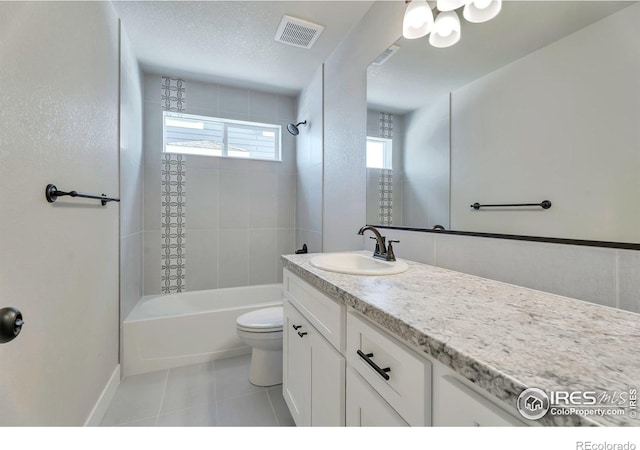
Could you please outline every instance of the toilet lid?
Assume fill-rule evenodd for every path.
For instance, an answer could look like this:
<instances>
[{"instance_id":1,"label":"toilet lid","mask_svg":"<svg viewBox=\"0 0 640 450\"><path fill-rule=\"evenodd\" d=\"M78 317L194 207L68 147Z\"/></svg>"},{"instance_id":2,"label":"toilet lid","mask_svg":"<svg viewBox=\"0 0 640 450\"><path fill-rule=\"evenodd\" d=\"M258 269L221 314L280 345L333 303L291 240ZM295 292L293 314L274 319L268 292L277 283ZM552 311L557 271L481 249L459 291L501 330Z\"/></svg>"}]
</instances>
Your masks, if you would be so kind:
<instances>
[{"instance_id":1,"label":"toilet lid","mask_svg":"<svg viewBox=\"0 0 640 450\"><path fill-rule=\"evenodd\" d=\"M238 327L249 330L255 330L256 332L279 331L283 329L283 307L274 307L261 309L246 313L238 317L236 322Z\"/></svg>"}]
</instances>

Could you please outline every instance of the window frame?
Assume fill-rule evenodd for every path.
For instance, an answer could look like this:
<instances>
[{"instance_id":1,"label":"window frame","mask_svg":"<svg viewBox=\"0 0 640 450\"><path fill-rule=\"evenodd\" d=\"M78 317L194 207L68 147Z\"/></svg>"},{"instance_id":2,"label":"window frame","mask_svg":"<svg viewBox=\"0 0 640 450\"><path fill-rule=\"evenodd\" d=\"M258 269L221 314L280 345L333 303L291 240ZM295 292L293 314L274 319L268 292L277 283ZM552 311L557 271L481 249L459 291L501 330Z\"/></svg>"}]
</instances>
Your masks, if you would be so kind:
<instances>
[{"instance_id":1,"label":"window frame","mask_svg":"<svg viewBox=\"0 0 640 450\"><path fill-rule=\"evenodd\" d=\"M393 170L393 140L390 138L385 138L373 136L366 136L366 143L373 142L379 142L383 144L383 168L375 167L368 167L366 159L366 154L365 157L365 167L368 168L382 170ZM367 150L365 147L365 153Z\"/></svg>"},{"instance_id":2,"label":"window frame","mask_svg":"<svg viewBox=\"0 0 640 450\"><path fill-rule=\"evenodd\" d=\"M164 110L162 116L162 138L163 142L162 149L163 154L189 155L219 158L227 158L239 160L274 162L282 162L282 125L236 120L211 116L207 116ZM222 135L222 154L220 155L184 152L179 152L167 151L167 141L166 118L168 117L178 119L184 119L199 120L209 122L217 122L223 125ZM270 131L275 133L275 141L274 158L242 157L229 155L228 140L228 128L231 127L243 127L257 131Z\"/></svg>"}]
</instances>

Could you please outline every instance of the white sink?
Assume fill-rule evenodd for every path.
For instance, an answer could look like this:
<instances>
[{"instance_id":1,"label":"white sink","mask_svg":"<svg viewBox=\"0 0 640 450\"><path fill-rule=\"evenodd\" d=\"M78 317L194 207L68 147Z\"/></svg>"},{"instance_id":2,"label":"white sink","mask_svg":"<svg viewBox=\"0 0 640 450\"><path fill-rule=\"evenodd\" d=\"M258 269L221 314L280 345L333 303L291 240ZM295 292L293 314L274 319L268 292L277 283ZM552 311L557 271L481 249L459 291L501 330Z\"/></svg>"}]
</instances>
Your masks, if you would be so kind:
<instances>
[{"instance_id":1,"label":"white sink","mask_svg":"<svg viewBox=\"0 0 640 450\"><path fill-rule=\"evenodd\" d=\"M391 275L401 273L407 270L409 266L403 261L386 261L374 258L368 255L353 253L328 253L312 257L309 262L313 267L324 270L333 272L357 275Z\"/></svg>"}]
</instances>

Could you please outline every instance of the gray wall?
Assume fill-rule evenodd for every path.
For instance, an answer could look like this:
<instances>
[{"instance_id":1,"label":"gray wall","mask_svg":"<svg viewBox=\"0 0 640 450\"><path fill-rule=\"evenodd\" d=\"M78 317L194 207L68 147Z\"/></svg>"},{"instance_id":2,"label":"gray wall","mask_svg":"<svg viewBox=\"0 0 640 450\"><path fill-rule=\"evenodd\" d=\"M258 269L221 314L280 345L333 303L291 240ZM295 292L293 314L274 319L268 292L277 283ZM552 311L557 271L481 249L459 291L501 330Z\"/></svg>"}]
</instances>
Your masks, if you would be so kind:
<instances>
[{"instance_id":1,"label":"gray wall","mask_svg":"<svg viewBox=\"0 0 640 450\"><path fill-rule=\"evenodd\" d=\"M405 115L404 168L403 200L404 210L404 225L409 227L432 228L436 223L450 229L449 205L450 201L450 143L449 120L449 95L438 99L432 103Z\"/></svg>"},{"instance_id":2,"label":"gray wall","mask_svg":"<svg viewBox=\"0 0 640 450\"><path fill-rule=\"evenodd\" d=\"M623 242L640 242L637 201L640 190L640 132L640 54L637 49L640 38L640 3L622 10L453 92L452 99L452 229ZM548 211L474 211L468 206L474 202L503 203L537 202L550 199L554 206Z\"/></svg>"},{"instance_id":3,"label":"gray wall","mask_svg":"<svg viewBox=\"0 0 640 450\"><path fill-rule=\"evenodd\" d=\"M280 254L293 253L295 242L295 140L286 130L286 125L296 118L295 98L263 92L220 85L197 82L186 79L186 113L277 124L282 125L282 162L254 161L186 155L186 286L189 291L271 283L281 281ZM161 75L146 74L144 79L144 291L146 295L160 293L161 283L161 165L162 139ZM180 75L170 74L175 79Z\"/></svg>"},{"instance_id":4,"label":"gray wall","mask_svg":"<svg viewBox=\"0 0 640 450\"><path fill-rule=\"evenodd\" d=\"M322 252L322 217L323 157L323 68L321 65L315 73L312 79L300 95L298 99L298 115L295 123L307 120L307 126L300 126L300 133L296 138L296 175L297 179L296 188L296 249L300 249L306 243L310 253Z\"/></svg>"},{"instance_id":5,"label":"gray wall","mask_svg":"<svg viewBox=\"0 0 640 450\"><path fill-rule=\"evenodd\" d=\"M119 204L113 203L103 207L96 201L60 198L53 206L44 199L44 187L53 182L60 189L118 195L118 41L118 20L110 2L0 2L0 76L4 108L0 112L0 207L2 214L0 249L0 296L3 306L15 306L23 311L26 326L16 340L0 347L0 425L77 426L84 424L118 364L118 250Z\"/></svg>"},{"instance_id":6,"label":"gray wall","mask_svg":"<svg viewBox=\"0 0 640 450\"><path fill-rule=\"evenodd\" d=\"M324 122L324 171L323 244L325 252L362 249L363 238L357 235L357 230L366 223L366 180L365 157L366 125L366 68L382 51L390 46L400 35L402 19L405 7L404 2L376 2L360 22L342 42L325 63Z\"/></svg>"},{"instance_id":7,"label":"gray wall","mask_svg":"<svg viewBox=\"0 0 640 450\"><path fill-rule=\"evenodd\" d=\"M142 80L137 61L124 28L121 24L120 107L120 274L120 317L123 321L143 294L143 163L142 140Z\"/></svg>"}]
</instances>

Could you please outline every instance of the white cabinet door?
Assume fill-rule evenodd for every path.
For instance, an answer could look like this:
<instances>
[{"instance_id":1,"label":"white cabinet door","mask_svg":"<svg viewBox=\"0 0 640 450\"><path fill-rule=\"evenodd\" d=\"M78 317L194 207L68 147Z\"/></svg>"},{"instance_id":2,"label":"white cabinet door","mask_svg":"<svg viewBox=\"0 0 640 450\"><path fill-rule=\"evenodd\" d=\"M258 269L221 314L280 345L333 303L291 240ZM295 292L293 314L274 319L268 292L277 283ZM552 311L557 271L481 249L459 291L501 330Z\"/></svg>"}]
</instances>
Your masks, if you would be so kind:
<instances>
[{"instance_id":1,"label":"white cabinet door","mask_svg":"<svg viewBox=\"0 0 640 450\"><path fill-rule=\"evenodd\" d=\"M319 332L312 328L310 331L311 353L311 420L312 426L345 426L345 414L344 410L345 400L345 359L328 341L321 336Z\"/></svg>"},{"instance_id":2,"label":"white cabinet door","mask_svg":"<svg viewBox=\"0 0 640 450\"><path fill-rule=\"evenodd\" d=\"M310 325L290 303L285 300L284 304L283 363L283 394L293 418L297 426L311 426L311 347L308 335Z\"/></svg>"},{"instance_id":3,"label":"white cabinet door","mask_svg":"<svg viewBox=\"0 0 640 450\"><path fill-rule=\"evenodd\" d=\"M523 422L515 418L487 399L475 392L452 375L445 375L434 378L434 426L462 426L466 427L479 426L498 426L502 427L525 426Z\"/></svg>"},{"instance_id":4,"label":"white cabinet door","mask_svg":"<svg viewBox=\"0 0 640 450\"><path fill-rule=\"evenodd\" d=\"M297 426L345 426L345 359L302 315L292 304L285 300L284 305L283 380L283 393L287 404Z\"/></svg>"},{"instance_id":5,"label":"white cabinet door","mask_svg":"<svg viewBox=\"0 0 640 450\"><path fill-rule=\"evenodd\" d=\"M346 374L347 393L346 400L346 426L374 426L378 427L383 426L387 427L392 426L409 426L394 409L361 377L353 369L348 368Z\"/></svg>"}]
</instances>

